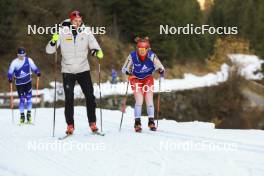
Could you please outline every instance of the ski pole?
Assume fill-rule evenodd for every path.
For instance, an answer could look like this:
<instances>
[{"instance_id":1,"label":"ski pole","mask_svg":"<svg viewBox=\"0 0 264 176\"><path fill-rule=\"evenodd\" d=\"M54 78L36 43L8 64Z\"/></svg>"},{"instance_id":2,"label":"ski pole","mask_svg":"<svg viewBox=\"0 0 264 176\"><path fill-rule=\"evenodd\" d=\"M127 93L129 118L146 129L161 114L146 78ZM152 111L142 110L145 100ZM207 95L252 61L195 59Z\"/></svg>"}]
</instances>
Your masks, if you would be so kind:
<instances>
[{"instance_id":1,"label":"ski pole","mask_svg":"<svg viewBox=\"0 0 264 176\"><path fill-rule=\"evenodd\" d=\"M13 86L11 82L10 85L10 105L12 117L12 122L14 125L14 109L13 96Z\"/></svg>"},{"instance_id":2,"label":"ski pole","mask_svg":"<svg viewBox=\"0 0 264 176\"><path fill-rule=\"evenodd\" d=\"M55 56L54 71L54 80L55 84L54 91L54 100L53 104L54 102L53 121L53 135L51 136L55 137L55 128L56 112L56 94L57 78L57 41L55 47Z\"/></svg>"},{"instance_id":3,"label":"ski pole","mask_svg":"<svg viewBox=\"0 0 264 176\"><path fill-rule=\"evenodd\" d=\"M129 78L127 81L127 84L125 96L122 103L121 108L122 113L121 118L119 130L120 133L121 129L123 120L123 118L125 111L127 98L129 83Z\"/></svg>"},{"instance_id":4,"label":"ski pole","mask_svg":"<svg viewBox=\"0 0 264 176\"><path fill-rule=\"evenodd\" d=\"M102 120L102 102L101 87L101 61L98 57L98 77L99 91L99 97L100 95L99 100L100 115L100 126L101 132L103 131L102 122L103 118Z\"/></svg>"},{"instance_id":5,"label":"ski pole","mask_svg":"<svg viewBox=\"0 0 264 176\"><path fill-rule=\"evenodd\" d=\"M37 106L36 108L38 100L38 96L39 82L39 77L37 77L36 88L36 103L34 111L34 124L36 120L36 112Z\"/></svg>"},{"instance_id":6,"label":"ski pole","mask_svg":"<svg viewBox=\"0 0 264 176\"><path fill-rule=\"evenodd\" d=\"M156 118L157 124L157 129L158 127L158 123L160 112L160 99L161 85L161 74L159 77L159 87L157 101L157 114Z\"/></svg>"}]
</instances>

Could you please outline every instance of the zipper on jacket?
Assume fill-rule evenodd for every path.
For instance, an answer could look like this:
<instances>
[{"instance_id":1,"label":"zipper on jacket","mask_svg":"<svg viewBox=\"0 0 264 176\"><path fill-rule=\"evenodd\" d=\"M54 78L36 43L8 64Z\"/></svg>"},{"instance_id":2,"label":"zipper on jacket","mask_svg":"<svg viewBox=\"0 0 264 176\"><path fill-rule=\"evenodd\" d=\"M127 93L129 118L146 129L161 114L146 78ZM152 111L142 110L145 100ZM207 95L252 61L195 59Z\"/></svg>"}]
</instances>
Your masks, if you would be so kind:
<instances>
[{"instance_id":1,"label":"zipper on jacket","mask_svg":"<svg viewBox=\"0 0 264 176\"><path fill-rule=\"evenodd\" d=\"M72 30L72 36L74 40L73 39L74 43L74 55L76 58L76 43L78 34L76 30L76 36L73 32Z\"/></svg>"}]
</instances>

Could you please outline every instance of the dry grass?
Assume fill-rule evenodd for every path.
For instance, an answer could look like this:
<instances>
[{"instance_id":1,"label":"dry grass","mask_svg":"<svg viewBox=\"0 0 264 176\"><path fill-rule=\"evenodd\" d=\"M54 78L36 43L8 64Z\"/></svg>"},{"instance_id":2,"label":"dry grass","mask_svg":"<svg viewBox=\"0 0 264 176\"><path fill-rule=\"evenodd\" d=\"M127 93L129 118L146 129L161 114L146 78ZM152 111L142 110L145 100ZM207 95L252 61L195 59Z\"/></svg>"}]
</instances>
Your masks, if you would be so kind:
<instances>
[{"instance_id":1,"label":"dry grass","mask_svg":"<svg viewBox=\"0 0 264 176\"><path fill-rule=\"evenodd\" d=\"M254 53L251 49L250 51L249 42L243 39L234 37L225 37L223 38L218 38L215 43L213 56L211 56L206 60L207 66L213 72L218 70L223 63L231 64L231 62L228 57L228 54L235 53L250 54L254 54Z\"/></svg>"},{"instance_id":2,"label":"dry grass","mask_svg":"<svg viewBox=\"0 0 264 176\"><path fill-rule=\"evenodd\" d=\"M185 73L189 73L200 76L204 75L210 72L210 71L203 62L195 61L190 61L187 63L180 63L180 62L173 64L175 65L171 68L169 68L166 70L166 74L167 78L171 79L174 78L182 78Z\"/></svg>"}]
</instances>

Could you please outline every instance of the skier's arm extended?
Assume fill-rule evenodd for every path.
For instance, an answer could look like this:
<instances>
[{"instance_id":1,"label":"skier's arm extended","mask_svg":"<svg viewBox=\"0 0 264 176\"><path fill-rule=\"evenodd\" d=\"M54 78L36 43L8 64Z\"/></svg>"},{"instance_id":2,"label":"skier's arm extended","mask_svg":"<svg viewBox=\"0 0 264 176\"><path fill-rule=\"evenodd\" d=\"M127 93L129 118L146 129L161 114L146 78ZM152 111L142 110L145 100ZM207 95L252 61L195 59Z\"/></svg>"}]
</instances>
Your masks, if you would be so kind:
<instances>
[{"instance_id":1,"label":"skier's arm extended","mask_svg":"<svg viewBox=\"0 0 264 176\"><path fill-rule=\"evenodd\" d=\"M88 48L91 50L96 49L97 50L101 50L101 49L96 39L90 30L88 33Z\"/></svg>"},{"instance_id":2,"label":"skier's arm extended","mask_svg":"<svg viewBox=\"0 0 264 176\"><path fill-rule=\"evenodd\" d=\"M131 74L132 70L132 60L131 55L129 55L126 60L125 63L122 68L122 73L129 75Z\"/></svg>"},{"instance_id":3,"label":"skier's arm extended","mask_svg":"<svg viewBox=\"0 0 264 176\"><path fill-rule=\"evenodd\" d=\"M8 70L8 76L7 74L8 78L8 80L11 84L12 81L15 68L15 65L14 60L10 65L9 69Z\"/></svg>"},{"instance_id":4,"label":"skier's arm extended","mask_svg":"<svg viewBox=\"0 0 264 176\"><path fill-rule=\"evenodd\" d=\"M154 56L153 61L156 72L157 70L160 74L164 75L165 69L158 57L155 55Z\"/></svg>"},{"instance_id":5,"label":"skier's arm extended","mask_svg":"<svg viewBox=\"0 0 264 176\"><path fill-rule=\"evenodd\" d=\"M35 65L34 61L30 58L29 59L29 63L32 71L38 76L42 75L41 74L39 68Z\"/></svg>"},{"instance_id":6,"label":"skier's arm extended","mask_svg":"<svg viewBox=\"0 0 264 176\"><path fill-rule=\"evenodd\" d=\"M101 59L103 58L103 54L102 50L93 34L92 35L92 31L89 31L88 34L88 47L91 51L90 52L92 55L98 57L96 58Z\"/></svg>"},{"instance_id":7,"label":"skier's arm extended","mask_svg":"<svg viewBox=\"0 0 264 176\"><path fill-rule=\"evenodd\" d=\"M48 43L46 46L46 53L51 54L55 53L56 51L56 50L60 45L60 35L56 33L52 36L52 38ZM57 48L55 47L57 46ZM57 45L56 44L57 42Z\"/></svg>"}]
</instances>

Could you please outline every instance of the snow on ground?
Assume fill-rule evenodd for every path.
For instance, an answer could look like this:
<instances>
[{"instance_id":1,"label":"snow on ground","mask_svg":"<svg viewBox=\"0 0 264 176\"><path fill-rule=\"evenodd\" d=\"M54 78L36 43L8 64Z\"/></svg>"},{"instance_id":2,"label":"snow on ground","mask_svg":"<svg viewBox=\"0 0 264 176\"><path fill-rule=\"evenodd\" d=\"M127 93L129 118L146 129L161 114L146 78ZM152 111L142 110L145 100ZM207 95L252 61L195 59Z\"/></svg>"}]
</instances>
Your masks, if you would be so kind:
<instances>
[{"instance_id":1,"label":"snow on ground","mask_svg":"<svg viewBox=\"0 0 264 176\"><path fill-rule=\"evenodd\" d=\"M138 134L133 131L133 108L128 108L124 118L122 131L118 133L121 112L117 111L103 110L103 130L106 134L104 137L91 135L88 129L88 125L86 115L86 111L84 107L75 107L75 134L63 141L58 141L58 137L63 136L66 126L63 113L64 109L57 109L56 129L55 133L56 137L52 138L52 132L53 110L47 108L37 109L37 116L35 125L30 125L18 126L18 118L15 119L16 123L12 125L11 118L11 111L7 109L1 109L0 127L0 151L1 155L0 160L0 176L46 176L61 175L70 176L74 175L79 176L88 176L86 175L99 176L121 176L125 175L130 176L151 176L155 175L162 176L173 176L178 175L191 176L232 176L236 175L245 176L262 176L264 172L264 132L260 130L226 130L214 129L214 125L210 123L195 122L179 123L174 121L164 120L159 121L159 132L150 132L147 128L147 119L143 117L143 134ZM14 117L19 117L19 113L16 109ZM99 115L98 109L96 114Z\"/></svg>"}]
</instances>

